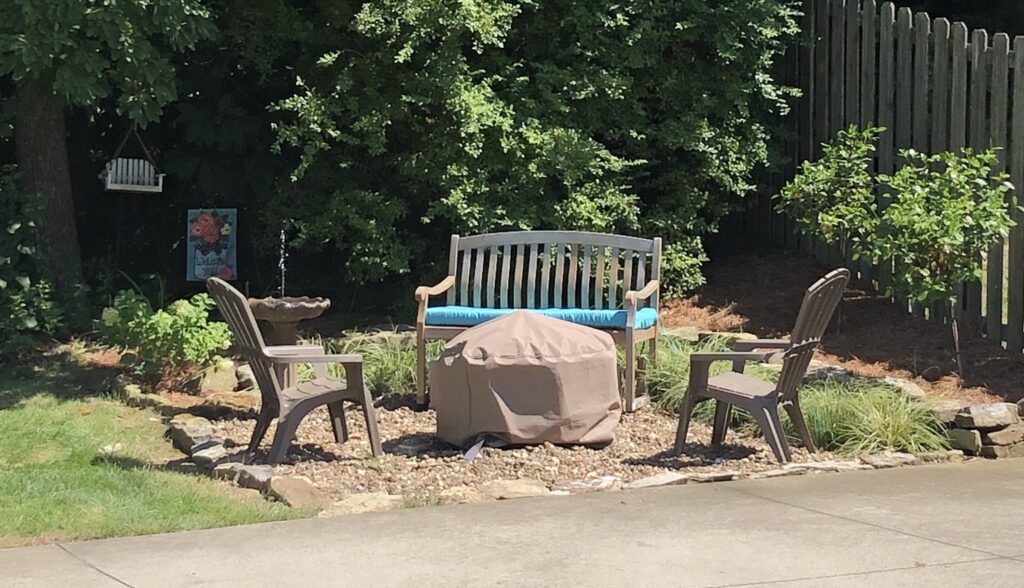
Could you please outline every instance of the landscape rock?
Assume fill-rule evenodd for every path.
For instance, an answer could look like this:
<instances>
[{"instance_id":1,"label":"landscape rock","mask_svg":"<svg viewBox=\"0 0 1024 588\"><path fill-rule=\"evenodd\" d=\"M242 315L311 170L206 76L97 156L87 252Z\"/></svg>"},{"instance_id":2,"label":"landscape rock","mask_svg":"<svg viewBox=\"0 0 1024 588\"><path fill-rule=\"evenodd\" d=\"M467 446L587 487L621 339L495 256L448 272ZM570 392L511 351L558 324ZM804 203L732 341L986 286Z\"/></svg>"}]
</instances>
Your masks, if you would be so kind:
<instances>
[{"instance_id":1,"label":"landscape rock","mask_svg":"<svg viewBox=\"0 0 1024 588\"><path fill-rule=\"evenodd\" d=\"M384 493L357 493L347 495L340 500L329 505L317 515L322 518L371 512L381 512L393 510L400 508L405 500L401 495L391 495Z\"/></svg>"},{"instance_id":2,"label":"landscape rock","mask_svg":"<svg viewBox=\"0 0 1024 588\"><path fill-rule=\"evenodd\" d=\"M919 464L920 460L912 454L899 452L887 452L883 453L868 455L861 457L861 462L876 469L881 469L905 466L910 466Z\"/></svg>"},{"instance_id":3,"label":"landscape rock","mask_svg":"<svg viewBox=\"0 0 1024 588\"><path fill-rule=\"evenodd\" d=\"M320 511L331 505L331 501L313 485L311 481L305 478L274 476L270 480L266 490L268 495L291 507L302 509Z\"/></svg>"},{"instance_id":4,"label":"landscape rock","mask_svg":"<svg viewBox=\"0 0 1024 588\"><path fill-rule=\"evenodd\" d=\"M559 494L578 494L609 490L617 490L622 488L621 477L610 475L605 476L593 477L582 479L566 480L556 481L550 490L554 493Z\"/></svg>"},{"instance_id":5,"label":"landscape rock","mask_svg":"<svg viewBox=\"0 0 1024 588\"><path fill-rule=\"evenodd\" d=\"M1022 400L1018 400L1017 404L1018 410L1018 414L1020 417L1024 417L1024 399L1020 399Z\"/></svg>"},{"instance_id":6,"label":"landscape rock","mask_svg":"<svg viewBox=\"0 0 1024 588\"><path fill-rule=\"evenodd\" d=\"M243 363L236 366L235 374L237 382L235 388L236 391L250 390L256 387L256 382L254 373L251 366L248 364Z\"/></svg>"},{"instance_id":7,"label":"landscape rock","mask_svg":"<svg viewBox=\"0 0 1024 588\"><path fill-rule=\"evenodd\" d=\"M197 466L204 467L211 467L221 460L225 459L228 455L227 451L222 443L216 440L210 440L196 445L191 448L191 459Z\"/></svg>"},{"instance_id":8,"label":"landscape rock","mask_svg":"<svg viewBox=\"0 0 1024 588\"><path fill-rule=\"evenodd\" d=\"M551 493L545 484L541 480L527 478L526 479L500 480L489 482L481 485L479 489L483 495L489 498L500 500L520 498L550 495Z\"/></svg>"},{"instance_id":9,"label":"landscape rock","mask_svg":"<svg viewBox=\"0 0 1024 588\"><path fill-rule=\"evenodd\" d=\"M193 412L209 418L218 418L233 415L244 417L253 417L258 413L260 398L258 393L247 391L241 392L215 392L209 395L202 404L194 408Z\"/></svg>"},{"instance_id":10,"label":"landscape rock","mask_svg":"<svg viewBox=\"0 0 1024 588\"><path fill-rule=\"evenodd\" d=\"M246 467L242 463L236 462L224 462L218 464L212 469L211 476L216 479L225 480L232 482L236 482L241 472L242 468Z\"/></svg>"},{"instance_id":11,"label":"landscape rock","mask_svg":"<svg viewBox=\"0 0 1024 588\"><path fill-rule=\"evenodd\" d=\"M920 375L925 380L932 383L936 382L941 379L942 375L942 369L938 366L930 366L923 371Z\"/></svg>"},{"instance_id":12,"label":"landscape rock","mask_svg":"<svg viewBox=\"0 0 1024 588\"><path fill-rule=\"evenodd\" d=\"M830 472L851 471L873 469L871 466L857 462L824 461L820 462L792 463L784 465L782 469L789 470L802 470L816 472Z\"/></svg>"},{"instance_id":13,"label":"landscape rock","mask_svg":"<svg viewBox=\"0 0 1024 588\"><path fill-rule=\"evenodd\" d=\"M234 391L238 383L236 375L236 368L233 361L226 359L222 359L214 365L206 369L203 373L199 381L198 390L201 395L206 396L215 392L227 392Z\"/></svg>"},{"instance_id":14,"label":"landscape rock","mask_svg":"<svg viewBox=\"0 0 1024 588\"><path fill-rule=\"evenodd\" d=\"M168 434L174 446L184 453L189 454L193 447L200 444L215 439L214 430L211 422L205 418L199 416L183 413L172 418L169 424Z\"/></svg>"},{"instance_id":15,"label":"landscape rock","mask_svg":"<svg viewBox=\"0 0 1024 588\"><path fill-rule=\"evenodd\" d=\"M723 472L699 473L689 475L689 480L698 483L704 483L728 481L735 479L739 474L738 472L730 471L721 471Z\"/></svg>"},{"instance_id":16,"label":"landscape rock","mask_svg":"<svg viewBox=\"0 0 1024 588\"><path fill-rule=\"evenodd\" d=\"M254 489L262 491L266 490L273 475L273 470L271 466L267 465L240 465L236 468L238 473L236 481L239 487Z\"/></svg>"},{"instance_id":17,"label":"landscape rock","mask_svg":"<svg viewBox=\"0 0 1024 588\"><path fill-rule=\"evenodd\" d=\"M123 450L123 444L119 442L107 445L102 447L100 451L105 455L112 455Z\"/></svg>"},{"instance_id":18,"label":"landscape rock","mask_svg":"<svg viewBox=\"0 0 1024 588\"><path fill-rule=\"evenodd\" d=\"M774 478L779 477L801 475L805 474L809 471L805 469L775 469L762 472L755 473L749 476L750 479L755 479Z\"/></svg>"},{"instance_id":19,"label":"landscape rock","mask_svg":"<svg viewBox=\"0 0 1024 588\"><path fill-rule=\"evenodd\" d=\"M848 382L853 379L854 375L852 371L844 367L822 363L817 365L813 361L805 375L805 379L810 380L819 380L828 379L839 382Z\"/></svg>"},{"instance_id":20,"label":"landscape rock","mask_svg":"<svg viewBox=\"0 0 1024 588\"><path fill-rule=\"evenodd\" d=\"M474 487L463 485L443 489L438 495L438 503L442 505L453 504L459 504L481 502L487 499L485 495Z\"/></svg>"},{"instance_id":21,"label":"landscape rock","mask_svg":"<svg viewBox=\"0 0 1024 588\"><path fill-rule=\"evenodd\" d=\"M982 447L980 451L980 455L987 458L1015 458L1024 457L1024 443L1018 443L1013 445L1003 446L987 445Z\"/></svg>"},{"instance_id":22,"label":"landscape rock","mask_svg":"<svg viewBox=\"0 0 1024 588\"><path fill-rule=\"evenodd\" d=\"M1024 441L1024 423L1019 423L1000 430L987 432L981 435L981 440L984 445L1012 445Z\"/></svg>"},{"instance_id":23,"label":"landscape rock","mask_svg":"<svg viewBox=\"0 0 1024 588\"><path fill-rule=\"evenodd\" d=\"M950 429L945 432L951 446L954 449L976 453L981 449L982 444L981 433L975 430L959 429Z\"/></svg>"},{"instance_id":24,"label":"landscape rock","mask_svg":"<svg viewBox=\"0 0 1024 588\"><path fill-rule=\"evenodd\" d=\"M131 396L126 399L126 405L138 408L149 408L154 410L163 416L174 416L186 412L186 408L176 405L169 399L158 394L139 393L141 394Z\"/></svg>"},{"instance_id":25,"label":"landscape rock","mask_svg":"<svg viewBox=\"0 0 1024 588\"><path fill-rule=\"evenodd\" d=\"M908 395L917 398L921 398L926 396L925 390L915 383L909 380L889 376L883 377L883 382L888 385L899 389Z\"/></svg>"},{"instance_id":26,"label":"landscape rock","mask_svg":"<svg viewBox=\"0 0 1024 588\"><path fill-rule=\"evenodd\" d=\"M917 456L923 463L939 463L962 462L965 458L964 451L955 449L953 450L918 453Z\"/></svg>"},{"instance_id":27,"label":"landscape rock","mask_svg":"<svg viewBox=\"0 0 1024 588\"><path fill-rule=\"evenodd\" d=\"M689 479L688 475L667 471L631 482L624 486L625 489L636 489L685 484Z\"/></svg>"},{"instance_id":28,"label":"landscape rock","mask_svg":"<svg viewBox=\"0 0 1024 588\"><path fill-rule=\"evenodd\" d=\"M1020 421L1017 406L1009 403L998 403L1000 404L978 405L968 406L955 416L955 423L959 428L985 430L994 430L1016 424Z\"/></svg>"},{"instance_id":29,"label":"landscape rock","mask_svg":"<svg viewBox=\"0 0 1024 588\"><path fill-rule=\"evenodd\" d=\"M929 408L941 424L946 425L954 423L957 414L967 407L968 403L956 400L936 399L929 399Z\"/></svg>"}]
</instances>

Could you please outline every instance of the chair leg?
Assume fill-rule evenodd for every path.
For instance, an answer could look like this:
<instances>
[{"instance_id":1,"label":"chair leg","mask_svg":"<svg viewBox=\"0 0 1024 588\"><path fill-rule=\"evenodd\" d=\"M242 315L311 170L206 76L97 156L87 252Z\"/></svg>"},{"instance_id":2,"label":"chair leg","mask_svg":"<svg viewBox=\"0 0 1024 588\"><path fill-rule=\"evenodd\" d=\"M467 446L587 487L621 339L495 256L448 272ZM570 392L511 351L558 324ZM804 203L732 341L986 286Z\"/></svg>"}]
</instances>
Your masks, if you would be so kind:
<instances>
[{"instance_id":1,"label":"chair leg","mask_svg":"<svg viewBox=\"0 0 1024 588\"><path fill-rule=\"evenodd\" d=\"M785 463L791 460L788 444L783 433L776 406L764 406L753 411L754 416L767 442L771 448L777 460L781 463Z\"/></svg>"},{"instance_id":2,"label":"chair leg","mask_svg":"<svg viewBox=\"0 0 1024 588\"><path fill-rule=\"evenodd\" d=\"M635 346L632 329L627 329L626 334L625 357L625 371L623 389L625 411L629 413L634 412L636 408L635 404L636 394L636 367Z\"/></svg>"},{"instance_id":3,"label":"chair leg","mask_svg":"<svg viewBox=\"0 0 1024 588\"><path fill-rule=\"evenodd\" d=\"M712 436L712 445L721 445L725 440L730 419L732 405L722 400L716 400L716 406Z\"/></svg>"},{"instance_id":4,"label":"chair leg","mask_svg":"<svg viewBox=\"0 0 1024 588\"><path fill-rule=\"evenodd\" d=\"M423 324L417 324L417 369L416 375L417 385L417 404L421 407L425 408L428 403L427 397L426 366L426 342Z\"/></svg>"},{"instance_id":5,"label":"chair leg","mask_svg":"<svg viewBox=\"0 0 1024 588\"><path fill-rule=\"evenodd\" d=\"M348 440L349 436L343 401L338 401L327 405L330 416L331 424L335 439L337 443L343 443Z\"/></svg>"},{"instance_id":6,"label":"chair leg","mask_svg":"<svg viewBox=\"0 0 1024 588\"><path fill-rule=\"evenodd\" d=\"M695 403L694 395L688 391L685 395L679 407L679 421L674 448L674 455L680 455L683 451L687 436L690 422Z\"/></svg>"},{"instance_id":7,"label":"chair leg","mask_svg":"<svg viewBox=\"0 0 1024 588\"><path fill-rule=\"evenodd\" d=\"M269 428L271 422L275 416L275 411L268 408L264 408L260 412L257 417L255 426L248 449L248 453L252 454L258 449Z\"/></svg>"},{"instance_id":8,"label":"chair leg","mask_svg":"<svg viewBox=\"0 0 1024 588\"><path fill-rule=\"evenodd\" d=\"M381 456L383 452L380 437L378 430L375 410L372 397L367 389L363 386L361 405L367 428L372 456Z\"/></svg>"},{"instance_id":9,"label":"chair leg","mask_svg":"<svg viewBox=\"0 0 1024 588\"><path fill-rule=\"evenodd\" d=\"M268 464L274 464L283 461L287 455L287 451L296 434L297 428L302 419L306 415L302 414L289 413L278 420L277 428L267 461Z\"/></svg>"},{"instance_id":10,"label":"chair leg","mask_svg":"<svg viewBox=\"0 0 1024 588\"><path fill-rule=\"evenodd\" d=\"M808 427L800 409L798 402L786 403L784 407L793 425L805 448L811 453L815 453L817 450L812 438Z\"/></svg>"}]
</instances>

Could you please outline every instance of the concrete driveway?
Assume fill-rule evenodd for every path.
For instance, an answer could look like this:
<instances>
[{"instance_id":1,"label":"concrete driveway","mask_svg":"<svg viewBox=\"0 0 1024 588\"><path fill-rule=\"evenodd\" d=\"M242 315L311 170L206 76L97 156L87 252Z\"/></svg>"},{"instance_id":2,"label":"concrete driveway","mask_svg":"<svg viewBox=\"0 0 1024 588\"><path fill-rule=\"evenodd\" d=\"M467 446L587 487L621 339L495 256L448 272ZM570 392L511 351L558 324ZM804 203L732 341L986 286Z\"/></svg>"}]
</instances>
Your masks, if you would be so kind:
<instances>
[{"instance_id":1,"label":"concrete driveway","mask_svg":"<svg viewBox=\"0 0 1024 588\"><path fill-rule=\"evenodd\" d=\"M744 481L422 509L161 535L0 550L0 585L9 586L355 586L753 586L822 587L975 585L1024 587L1024 459Z\"/></svg>"}]
</instances>

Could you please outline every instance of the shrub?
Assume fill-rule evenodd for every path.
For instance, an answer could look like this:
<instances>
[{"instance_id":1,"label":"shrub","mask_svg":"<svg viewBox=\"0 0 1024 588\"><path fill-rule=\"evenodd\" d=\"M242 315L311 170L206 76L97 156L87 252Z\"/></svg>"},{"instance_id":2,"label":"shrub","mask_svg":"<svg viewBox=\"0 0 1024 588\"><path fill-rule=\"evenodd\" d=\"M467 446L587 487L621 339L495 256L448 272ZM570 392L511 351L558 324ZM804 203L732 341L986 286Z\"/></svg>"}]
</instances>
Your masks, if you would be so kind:
<instances>
[{"instance_id":1,"label":"shrub","mask_svg":"<svg viewBox=\"0 0 1024 588\"><path fill-rule=\"evenodd\" d=\"M264 212L267 219L293 218L297 235L293 245L318 248L330 243L342 251L346 275L363 282L430 268L447 243L448 233L550 228L637 233L665 238L663 291L676 292L701 284L700 263L706 258L700 238L715 231L720 217L739 206L752 188L751 173L768 160L769 123L786 108L787 90L771 74L774 61L797 30L792 2L785 0L732 0L728 2L681 2L674 0L627 3L608 0L519 1L385 0L345 4L330 15L333 27L319 27L326 49L315 68L302 72L294 96L279 102L278 147L291 148L302 158L291 185L283 188Z\"/></svg>"},{"instance_id":2,"label":"shrub","mask_svg":"<svg viewBox=\"0 0 1024 588\"><path fill-rule=\"evenodd\" d=\"M64 325L64 317L60 308L54 301L50 284L43 276L43 271L37 261L37 233L35 221L40 212L34 199L25 196L17 189L15 168L11 166L0 166L0 237L0 356L16 354L34 346L37 337L54 335Z\"/></svg>"},{"instance_id":3,"label":"shrub","mask_svg":"<svg viewBox=\"0 0 1024 588\"><path fill-rule=\"evenodd\" d=\"M144 376L165 375L191 371L195 367L212 366L218 358L218 353L228 348L233 340L226 323L209 321L209 311L216 305L208 295L200 293L187 300L177 300L166 308L154 312L147 299L135 291L120 291L111 306L103 310L98 327L103 343L128 351L123 359Z\"/></svg>"}]
</instances>

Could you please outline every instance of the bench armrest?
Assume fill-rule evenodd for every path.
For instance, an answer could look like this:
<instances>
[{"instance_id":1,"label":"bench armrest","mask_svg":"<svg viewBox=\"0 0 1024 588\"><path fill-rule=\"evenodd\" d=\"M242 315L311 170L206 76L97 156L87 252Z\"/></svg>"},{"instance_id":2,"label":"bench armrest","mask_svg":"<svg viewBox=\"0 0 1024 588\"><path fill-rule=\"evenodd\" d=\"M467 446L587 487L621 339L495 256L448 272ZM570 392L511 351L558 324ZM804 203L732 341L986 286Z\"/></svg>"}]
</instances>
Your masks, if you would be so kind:
<instances>
[{"instance_id":1,"label":"bench armrest","mask_svg":"<svg viewBox=\"0 0 1024 588\"><path fill-rule=\"evenodd\" d=\"M627 291L624 296L624 302L628 305L636 305L637 301L647 299L654 295L658 290L660 284L659 280L650 280L640 291Z\"/></svg>"},{"instance_id":2,"label":"bench armrest","mask_svg":"<svg viewBox=\"0 0 1024 588\"><path fill-rule=\"evenodd\" d=\"M424 301L430 297L441 294L446 292L454 286L456 282L455 276L449 275L439 283L433 287L423 286L418 287L415 292L415 299L418 301Z\"/></svg>"}]
</instances>

